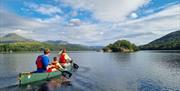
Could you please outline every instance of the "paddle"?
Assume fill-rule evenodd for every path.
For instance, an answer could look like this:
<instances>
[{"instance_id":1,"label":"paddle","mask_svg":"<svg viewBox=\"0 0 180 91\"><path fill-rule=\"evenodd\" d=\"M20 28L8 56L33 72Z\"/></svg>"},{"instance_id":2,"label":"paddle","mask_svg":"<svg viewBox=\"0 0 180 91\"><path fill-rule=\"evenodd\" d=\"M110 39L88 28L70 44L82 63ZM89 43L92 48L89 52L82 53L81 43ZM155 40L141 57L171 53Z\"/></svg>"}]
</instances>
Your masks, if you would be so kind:
<instances>
[{"instance_id":1,"label":"paddle","mask_svg":"<svg viewBox=\"0 0 180 91\"><path fill-rule=\"evenodd\" d=\"M72 64L73 68L77 70L79 68L79 64L78 66L77 64L72 61L74 60L71 60L70 63L73 64L73 66Z\"/></svg>"},{"instance_id":2,"label":"paddle","mask_svg":"<svg viewBox=\"0 0 180 91\"><path fill-rule=\"evenodd\" d=\"M69 72L64 70L59 69L59 67L56 67L57 70L61 72L62 72L62 76L63 76L68 79L72 76L72 73ZM48 79L51 72L49 72L47 77Z\"/></svg>"},{"instance_id":3,"label":"paddle","mask_svg":"<svg viewBox=\"0 0 180 91\"><path fill-rule=\"evenodd\" d=\"M63 76L68 79L72 76L72 75L73 74L68 71L63 71L58 68L55 68L59 71L62 72L62 76Z\"/></svg>"},{"instance_id":4,"label":"paddle","mask_svg":"<svg viewBox=\"0 0 180 91\"><path fill-rule=\"evenodd\" d=\"M74 69L78 69L79 67L80 66L75 63L73 63L73 67Z\"/></svg>"}]
</instances>

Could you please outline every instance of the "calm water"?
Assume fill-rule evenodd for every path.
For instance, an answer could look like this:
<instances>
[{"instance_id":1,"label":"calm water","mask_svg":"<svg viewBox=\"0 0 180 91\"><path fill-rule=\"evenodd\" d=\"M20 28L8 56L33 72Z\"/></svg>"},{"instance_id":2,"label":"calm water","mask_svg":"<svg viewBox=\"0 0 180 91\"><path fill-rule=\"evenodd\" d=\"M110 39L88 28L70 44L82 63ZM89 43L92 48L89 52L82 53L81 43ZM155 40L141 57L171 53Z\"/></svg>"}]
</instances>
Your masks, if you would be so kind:
<instances>
[{"instance_id":1,"label":"calm water","mask_svg":"<svg viewBox=\"0 0 180 91\"><path fill-rule=\"evenodd\" d=\"M72 75L70 84L61 84L60 78L55 78L49 81L42 81L27 85L23 86L17 86L18 82L17 77L19 72L25 72L35 70L35 65L34 61L40 53L28 53L0 54L0 90L13 91L22 91L26 90L31 91L43 90L50 91L104 91L180 91L180 51L140 51L135 53L112 53L90 52L70 52L69 54L80 67L78 71ZM56 53L52 53L50 57L51 58L57 55Z\"/></svg>"}]
</instances>

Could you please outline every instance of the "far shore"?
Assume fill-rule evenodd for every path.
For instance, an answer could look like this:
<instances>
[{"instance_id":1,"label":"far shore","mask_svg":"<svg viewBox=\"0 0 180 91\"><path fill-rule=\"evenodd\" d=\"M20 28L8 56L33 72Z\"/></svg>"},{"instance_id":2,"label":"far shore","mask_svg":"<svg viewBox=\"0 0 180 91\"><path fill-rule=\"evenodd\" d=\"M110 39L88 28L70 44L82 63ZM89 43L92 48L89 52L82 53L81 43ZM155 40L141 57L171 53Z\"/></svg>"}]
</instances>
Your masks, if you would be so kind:
<instances>
[{"instance_id":1,"label":"far shore","mask_svg":"<svg viewBox=\"0 0 180 91\"><path fill-rule=\"evenodd\" d=\"M42 53L42 51L16 51L14 52L0 52L0 54L8 54L21 53ZM167 52L165 51L170 52L178 52L176 51L180 52L180 50L138 50L141 51L160 51ZM87 50L83 50L79 51L67 51L71 53L76 52L98 52L100 51L96 51L92 50L93 51ZM123 53L123 52L102 52L105 53ZM51 53L57 53L60 51L51 51ZM128 53L129 52L125 52L124 53ZM138 52L137 50L136 52ZM131 53L130 51L129 53Z\"/></svg>"},{"instance_id":2,"label":"far shore","mask_svg":"<svg viewBox=\"0 0 180 91\"><path fill-rule=\"evenodd\" d=\"M14 52L0 52L0 54L6 54L19 53L42 53L42 51L16 51ZM70 52L98 52L93 50L92 51L88 50L87 50L83 50L79 51L67 51ZM58 53L60 51L51 51L51 53Z\"/></svg>"}]
</instances>

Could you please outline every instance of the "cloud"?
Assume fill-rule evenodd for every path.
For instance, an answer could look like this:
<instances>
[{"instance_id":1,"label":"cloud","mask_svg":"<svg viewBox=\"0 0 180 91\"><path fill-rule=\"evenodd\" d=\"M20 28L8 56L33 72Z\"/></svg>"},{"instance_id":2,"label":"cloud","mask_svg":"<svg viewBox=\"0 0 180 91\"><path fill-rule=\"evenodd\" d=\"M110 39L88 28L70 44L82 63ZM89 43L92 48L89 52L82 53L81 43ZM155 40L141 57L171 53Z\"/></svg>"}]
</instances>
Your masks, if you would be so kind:
<instances>
[{"instance_id":1,"label":"cloud","mask_svg":"<svg viewBox=\"0 0 180 91\"><path fill-rule=\"evenodd\" d=\"M72 18L69 22L69 25L72 26L78 26L82 24L81 20L77 18L73 19Z\"/></svg>"},{"instance_id":2,"label":"cloud","mask_svg":"<svg viewBox=\"0 0 180 91\"><path fill-rule=\"evenodd\" d=\"M126 39L130 40L130 41L135 43L139 45L141 44L145 44L164 35L177 30L180 30L180 20L179 22L180 16L180 9L179 5L174 5L172 6L167 8L161 11L162 12L155 13L146 17L134 20L130 20L123 23L116 24L116 23L111 25L113 26L109 29L115 31L112 31L112 36L107 39L108 40ZM146 35L147 36L142 36L142 35ZM135 34L136 36L133 35Z\"/></svg>"},{"instance_id":3,"label":"cloud","mask_svg":"<svg viewBox=\"0 0 180 91\"><path fill-rule=\"evenodd\" d=\"M41 31L38 29L42 29L46 25L40 22L38 22L34 20L30 19L20 16L17 15L13 13L9 12L5 9L0 9L0 20L1 18L0 27L0 35L2 35L2 36L9 33L16 33L25 37L35 39L39 39L36 37L32 37L39 31Z\"/></svg>"},{"instance_id":4,"label":"cloud","mask_svg":"<svg viewBox=\"0 0 180 91\"><path fill-rule=\"evenodd\" d=\"M106 0L82 0L84 1L80 0L73 0L75 1L69 0L64 0L64 4L65 3L71 6L76 9L81 9L88 10L92 12L95 18L101 21L110 22L117 22L126 20L128 15L132 12L136 10L150 1L151 0L110 0L112 1Z\"/></svg>"},{"instance_id":5,"label":"cloud","mask_svg":"<svg viewBox=\"0 0 180 91\"><path fill-rule=\"evenodd\" d=\"M11 28L9 27L14 28L23 28L27 26L30 26L34 28L35 27L40 27L44 25L40 23L32 20L31 19L27 19L24 17L19 16L15 14L14 14L2 9L0 9L0 20L1 18L0 27L3 28L7 28L7 27Z\"/></svg>"},{"instance_id":6,"label":"cloud","mask_svg":"<svg viewBox=\"0 0 180 91\"><path fill-rule=\"evenodd\" d=\"M147 43L166 34L180 29L180 13L179 15L180 9L179 5L172 5L163 9L163 10L151 14L142 18L137 15L134 11L143 5L144 5L149 1L141 0L130 1L120 0L119 1L113 0L112 2L106 1L100 3L100 0L94 1L87 0L86 2L78 0L73 2L65 1L64 2L71 6L75 9L83 9L86 11L91 11L95 18L99 20L98 22L89 22L82 19L76 17L72 18L61 16L53 12L45 14L50 14L50 18L39 18L35 17L31 18L26 18L16 14L8 12L8 10L0 9L0 18L3 22L0 22L0 34L14 32L22 35L26 34L25 38L26 37L33 39L42 41L49 40L62 40L67 41L73 43L77 43L89 45L106 45L120 39L126 39L138 45ZM134 19L130 19L126 16L130 16ZM73 15L78 16L77 12ZM128 2L130 4L125 4ZM133 6L130 5L133 4ZM40 7L40 5L37 6Z\"/></svg>"},{"instance_id":7,"label":"cloud","mask_svg":"<svg viewBox=\"0 0 180 91\"><path fill-rule=\"evenodd\" d=\"M57 24L61 24L59 23L63 24L64 20L64 18L58 15L55 15L49 18L44 19L38 18L36 18L34 19L42 23L46 23Z\"/></svg>"},{"instance_id":8,"label":"cloud","mask_svg":"<svg viewBox=\"0 0 180 91\"><path fill-rule=\"evenodd\" d=\"M108 43L112 43L117 40L120 39L126 39L138 45L140 45L148 43L169 33L178 30L180 30L180 23L179 18L180 20L180 14L177 12L180 12L180 8L179 5L174 5L165 9L160 12L152 14L146 17L132 20L129 20L125 22L115 23L106 23L96 24L97 27L94 29L96 29L96 33L97 35L92 36L92 37L96 36L96 39L92 40L89 40L85 41L85 43L95 45L107 45ZM100 34L99 36L98 34L99 32Z\"/></svg>"},{"instance_id":9,"label":"cloud","mask_svg":"<svg viewBox=\"0 0 180 91\"><path fill-rule=\"evenodd\" d=\"M139 16L135 13L132 13L131 16L131 18L137 18Z\"/></svg>"},{"instance_id":10,"label":"cloud","mask_svg":"<svg viewBox=\"0 0 180 91\"><path fill-rule=\"evenodd\" d=\"M13 31L15 32L13 33L22 34L23 35L33 33L32 31L27 31L19 29L17 29Z\"/></svg>"},{"instance_id":11,"label":"cloud","mask_svg":"<svg viewBox=\"0 0 180 91\"><path fill-rule=\"evenodd\" d=\"M153 7L142 10L140 9L139 11L147 15L152 15L150 14L156 13L165 9L174 5L178 4L178 1L175 1L171 3L168 3L165 5L157 7L155 7L151 8Z\"/></svg>"},{"instance_id":12,"label":"cloud","mask_svg":"<svg viewBox=\"0 0 180 91\"><path fill-rule=\"evenodd\" d=\"M60 14L63 13L61 9L59 7L50 5L48 4L40 4L30 3L26 3L26 4L30 11L32 11L46 15Z\"/></svg>"}]
</instances>

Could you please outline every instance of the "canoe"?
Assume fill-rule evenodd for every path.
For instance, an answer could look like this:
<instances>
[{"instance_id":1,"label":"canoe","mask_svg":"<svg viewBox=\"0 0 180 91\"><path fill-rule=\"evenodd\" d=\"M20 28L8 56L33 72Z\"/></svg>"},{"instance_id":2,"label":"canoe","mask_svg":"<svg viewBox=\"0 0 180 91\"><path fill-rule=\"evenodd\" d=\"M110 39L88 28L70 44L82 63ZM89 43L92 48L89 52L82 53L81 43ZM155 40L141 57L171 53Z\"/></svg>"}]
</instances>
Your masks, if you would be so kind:
<instances>
[{"instance_id":1,"label":"canoe","mask_svg":"<svg viewBox=\"0 0 180 91\"><path fill-rule=\"evenodd\" d=\"M37 81L46 80L54 77L61 76L63 71L67 71L71 73L73 69L72 70L72 66L68 66L65 70L60 71L60 70L52 72L38 73L27 72L21 73L19 75L19 84L22 85L35 82Z\"/></svg>"}]
</instances>

